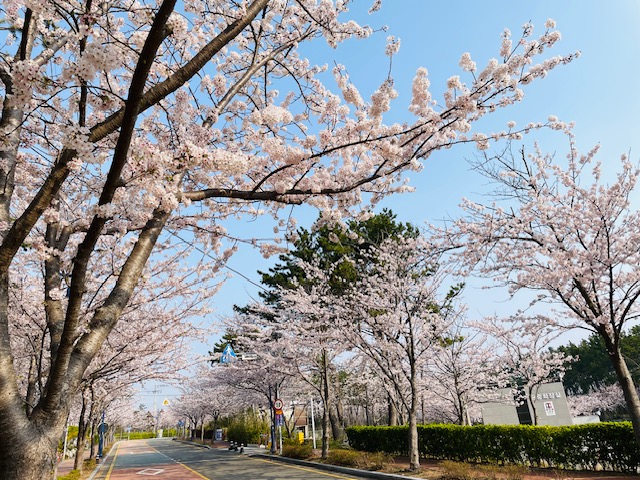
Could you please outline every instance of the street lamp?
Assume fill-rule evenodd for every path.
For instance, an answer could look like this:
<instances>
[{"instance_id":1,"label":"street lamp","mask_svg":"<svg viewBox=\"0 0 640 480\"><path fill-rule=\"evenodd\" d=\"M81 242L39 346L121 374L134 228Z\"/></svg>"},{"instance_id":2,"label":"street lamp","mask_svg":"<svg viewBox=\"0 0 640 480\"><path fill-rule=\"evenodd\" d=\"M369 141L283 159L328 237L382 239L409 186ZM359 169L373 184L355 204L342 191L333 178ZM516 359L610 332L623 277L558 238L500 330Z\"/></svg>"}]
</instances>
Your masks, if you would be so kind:
<instances>
[{"instance_id":1,"label":"street lamp","mask_svg":"<svg viewBox=\"0 0 640 480\"><path fill-rule=\"evenodd\" d=\"M217 427L216 428L217 422L217 421L220 415L220 411L217 409L213 411L213 420L214 418L213 426L212 445L214 444L215 440L216 433Z\"/></svg>"}]
</instances>

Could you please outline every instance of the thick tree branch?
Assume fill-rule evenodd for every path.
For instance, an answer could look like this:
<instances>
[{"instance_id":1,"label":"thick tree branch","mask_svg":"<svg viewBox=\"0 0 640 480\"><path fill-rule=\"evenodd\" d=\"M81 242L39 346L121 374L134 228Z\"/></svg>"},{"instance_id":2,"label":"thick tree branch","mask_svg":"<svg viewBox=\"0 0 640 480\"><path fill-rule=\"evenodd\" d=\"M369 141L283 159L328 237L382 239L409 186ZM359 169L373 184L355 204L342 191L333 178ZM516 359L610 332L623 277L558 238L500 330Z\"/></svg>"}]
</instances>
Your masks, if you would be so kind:
<instances>
[{"instance_id":1,"label":"thick tree branch","mask_svg":"<svg viewBox=\"0 0 640 480\"><path fill-rule=\"evenodd\" d=\"M165 37L166 24L174 8L176 0L164 0L155 16L153 24L141 52L140 57L132 78L125 108L125 115L114 151L112 162L99 201L99 205L105 205L111 201L115 192L118 180L126 162L139 110L139 105L150 70L157 51ZM48 384L48 403L53 402L57 404L63 384L61 380L67 372L67 367L76 337L89 261L107 219L103 216L95 215L88 231L75 256L66 315L57 355L53 364Z\"/></svg>"},{"instance_id":2,"label":"thick tree branch","mask_svg":"<svg viewBox=\"0 0 640 480\"><path fill-rule=\"evenodd\" d=\"M245 15L231 24L201 50L188 62L167 79L149 89L141 99L139 107L141 113L175 91L194 76L224 47L242 32L269 2L269 0L256 0L248 7ZM118 129L125 115L124 107L91 129L90 141L94 142L104 138Z\"/></svg>"}]
</instances>

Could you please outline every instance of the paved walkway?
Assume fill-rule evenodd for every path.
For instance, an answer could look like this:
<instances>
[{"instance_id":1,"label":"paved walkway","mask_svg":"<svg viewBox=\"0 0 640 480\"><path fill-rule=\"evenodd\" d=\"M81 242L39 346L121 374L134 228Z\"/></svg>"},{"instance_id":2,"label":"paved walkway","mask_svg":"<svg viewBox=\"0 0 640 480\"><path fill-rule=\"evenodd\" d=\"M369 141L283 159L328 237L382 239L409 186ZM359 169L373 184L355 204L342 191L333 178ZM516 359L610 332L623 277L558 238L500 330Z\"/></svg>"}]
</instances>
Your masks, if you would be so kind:
<instances>
[{"instance_id":1,"label":"paved walkway","mask_svg":"<svg viewBox=\"0 0 640 480\"><path fill-rule=\"evenodd\" d=\"M73 469L75 458L69 458L62 461L58 464L57 473L57 477L62 476L67 474ZM84 452L84 459L89 459L89 452L88 450Z\"/></svg>"}]
</instances>

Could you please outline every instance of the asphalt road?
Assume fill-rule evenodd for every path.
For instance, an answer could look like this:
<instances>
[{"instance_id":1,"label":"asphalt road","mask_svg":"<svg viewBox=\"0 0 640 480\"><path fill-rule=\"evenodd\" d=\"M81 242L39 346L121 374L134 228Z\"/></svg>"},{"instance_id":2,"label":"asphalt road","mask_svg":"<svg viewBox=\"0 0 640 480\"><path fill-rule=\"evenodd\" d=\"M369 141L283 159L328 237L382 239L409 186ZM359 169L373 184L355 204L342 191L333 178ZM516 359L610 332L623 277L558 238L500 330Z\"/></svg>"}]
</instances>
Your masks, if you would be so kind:
<instances>
[{"instance_id":1,"label":"asphalt road","mask_svg":"<svg viewBox=\"0 0 640 480\"><path fill-rule=\"evenodd\" d=\"M264 459L256 458L226 449L206 449L184 444L167 439L150 439L118 442L93 480L143 480L146 476L161 480L199 480L203 479L214 480L313 480L354 479L361 478L342 474L321 471L305 467L285 464Z\"/></svg>"}]
</instances>

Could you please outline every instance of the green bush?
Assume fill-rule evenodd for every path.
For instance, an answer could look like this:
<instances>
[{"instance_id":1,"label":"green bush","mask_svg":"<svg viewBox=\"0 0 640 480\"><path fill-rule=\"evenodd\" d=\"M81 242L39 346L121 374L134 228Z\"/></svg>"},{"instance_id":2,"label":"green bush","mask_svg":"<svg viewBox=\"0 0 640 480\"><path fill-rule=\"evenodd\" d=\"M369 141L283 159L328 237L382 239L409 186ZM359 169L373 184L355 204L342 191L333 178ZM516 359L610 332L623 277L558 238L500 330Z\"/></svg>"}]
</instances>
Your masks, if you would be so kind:
<instances>
[{"instance_id":1,"label":"green bush","mask_svg":"<svg viewBox=\"0 0 640 480\"><path fill-rule=\"evenodd\" d=\"M269 431L269 427L267 423L250 410L246 411L234 416L230 420L227 429L227 439L245 444L254 443L260 443L260 435L265 432Z\"/></svg>"},{"instance_id":2,"label":"green bush","mask_svg":"<svg viewBox=\"0 0 640 480\"><path fill-rule=\"evenodd\" d=\"M370 426L357 426L355 427L347 427L346 432L349 440L349 444L353 449L371 452L384 452L394 455L407 455L408 431L408 427L404 426L382 426L378 427Z\"/></svg>"},{"instance_id":3,"label":"green bush","mask_svg":"<svg viewBox=\"0 0 640 480\"><path fill-rule=\"evenodd\" d=\"M282 456L298 459L307 459L313 456L313 450L311 445L307 444L301 444L297 443L295 444L291 444L283 445Z\"/></svg>"},{"instance_id":4,"label":"green bush","mask_svg":"<svg viewBox=\"0 0 640 480\"><path fill-rule=\"evenodd\" d=\"M152 432L130 432L126 438L131 439L129 440L144 439L155 438L155 434Z\"/></svg>"},{"instance_id":5,"label":"green bush","mask_svg":"<svg viewBox=\"0 0 640 480\"><path fill-rule=\"evenodd\" d=\"M434 424L418 426L420 456L427 458L465 462L511 465L538 466L568 469L596 469L596 465L608 471L636 472L640 465L640 450L634 441L632 425L628 422L591 424L560 427L520 425L487 425L467 426ZM408 455L408 426L396 427L348 427L347 434L352 448L369 452L385 452L392 455Z\"/></svg>"}]
</instances>

